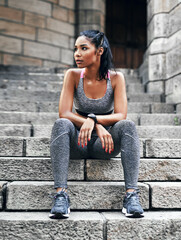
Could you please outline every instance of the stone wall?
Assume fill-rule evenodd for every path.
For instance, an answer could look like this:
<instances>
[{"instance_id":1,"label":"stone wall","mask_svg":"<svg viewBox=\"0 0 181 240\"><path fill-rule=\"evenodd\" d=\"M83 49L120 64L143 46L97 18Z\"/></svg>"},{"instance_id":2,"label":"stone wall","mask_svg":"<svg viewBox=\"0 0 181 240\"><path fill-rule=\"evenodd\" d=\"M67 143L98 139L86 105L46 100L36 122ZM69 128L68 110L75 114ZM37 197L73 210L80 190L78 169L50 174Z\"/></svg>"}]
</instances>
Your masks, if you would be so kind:
<instances>
[{"instance_id":1,"label":"stone wall","mask_svg":"<svg viewBox=\"0 0 181 240\"><path fill-rule=\"evenodd\" d=\"M7 65L25 65L51 67L69 67L74 65L73 56L74 41L79 31L92 28L104 31L105 0L0 0L0 64Z\"/></svg>"},{"instance_id":2,"label":"stone wall","mask_svg":"<svg viewBox=\"0 0 181 240\"><path fill-rule=\"evenodd\" d=\"M142 78L143 82L146 86L148 92L153 93L163 93L163 101L170 103L175 103L177 108L177 112L181 112L181 106L178 105L181 104L181 17L181 0L148 0L147 3L147 50L144 57L144 61L140 68L140 74Z\"/></svg>"},{"instance_id":3,"label":"stone wall","mask_svg":"<svg viewBox=\"0 0 181 240\"><path fill-rule=\"evenodd\" d=\"M56 66L63 67L73 65L73 50L75 31L75 0L48 0L44 1L38 0L0 0L0 64L9 65L22 65L45 66L52 67Z\"/></svg>"}]
</instances>

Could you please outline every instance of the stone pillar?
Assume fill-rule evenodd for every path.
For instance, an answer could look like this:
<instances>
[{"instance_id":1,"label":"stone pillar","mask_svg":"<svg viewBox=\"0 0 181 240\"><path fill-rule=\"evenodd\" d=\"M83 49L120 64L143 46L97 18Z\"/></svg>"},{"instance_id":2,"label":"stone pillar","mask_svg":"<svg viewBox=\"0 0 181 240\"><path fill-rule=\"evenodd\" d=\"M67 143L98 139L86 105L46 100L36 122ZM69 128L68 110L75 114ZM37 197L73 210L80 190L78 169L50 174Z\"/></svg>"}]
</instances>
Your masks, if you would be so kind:
<instances>
[{"instance_id":1,"label":"stone pillar","mask_svg":"<svg viewBox=\"0 0 181 240\"><path fill-rule=\"evenodd\" d=\"M176 103L178 111L180 109L179 104L181 101L181 27L180 29L181 23L181 0L147 0L147 50L145 54L143 63L140 68L140 75L144 84L146 85L146 88L149 93L162 93L164 97L166 102L171 103Z\"/></svg>"},{"instance_id":2,"label":"stone pillar","mask_svg":"<svg viewBox=\"0 0 181 240\"><path fill-rule=\"evenodd\" d=\"M77 35L82 31L92 29L99 30L104 32L105 30L105 0L78 0L77 3L77 30Z\"/></svg>"}]
</instances>

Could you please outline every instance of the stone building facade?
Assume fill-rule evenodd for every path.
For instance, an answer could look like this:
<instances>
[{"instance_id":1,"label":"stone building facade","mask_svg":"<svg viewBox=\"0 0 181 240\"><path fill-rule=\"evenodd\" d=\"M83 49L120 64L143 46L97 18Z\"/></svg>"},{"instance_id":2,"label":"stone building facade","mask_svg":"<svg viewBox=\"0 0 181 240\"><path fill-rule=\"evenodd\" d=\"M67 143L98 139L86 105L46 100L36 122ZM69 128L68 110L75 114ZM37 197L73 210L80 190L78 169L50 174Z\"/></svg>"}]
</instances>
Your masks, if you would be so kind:
<instances>
[{"instance_id":1,"label":"stone building facade","mask_svg":"<svg viewBox=\"0 0 181 240\"><path fill-rule=\"evenodd\" d=\"M7 65L25 65L51 67L66 67L74 65L73 56L73 50L75 38L80 31L91 28L105 31L106 7L106 0L0 0L0 64ZM143 63L139 68L140 75L145 86L148 92L153 93L163 93L163 101L176 104L177 112L181 111L181 17L181 0L147 0L147 49L144 55Z\"/></svg>"}]
</instances>

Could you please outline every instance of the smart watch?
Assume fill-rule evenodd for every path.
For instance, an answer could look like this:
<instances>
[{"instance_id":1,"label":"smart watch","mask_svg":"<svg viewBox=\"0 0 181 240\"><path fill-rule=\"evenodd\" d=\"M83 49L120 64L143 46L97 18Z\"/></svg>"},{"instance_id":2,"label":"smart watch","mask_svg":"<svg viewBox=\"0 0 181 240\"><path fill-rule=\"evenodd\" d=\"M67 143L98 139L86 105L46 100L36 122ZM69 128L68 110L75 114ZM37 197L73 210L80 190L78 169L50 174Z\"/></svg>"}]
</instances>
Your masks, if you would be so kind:
<instances>
[{"instance_id":1,"label":"smart watch","mask_svg":"<svg viewBox=\"0 0 181 240\"><path fill-rule=\"evenodd\" d=\"M91 113L86 116L94 120L95 124L97 123L97 119L95 114L93 113Z\"/></svg>"}]
</instances>

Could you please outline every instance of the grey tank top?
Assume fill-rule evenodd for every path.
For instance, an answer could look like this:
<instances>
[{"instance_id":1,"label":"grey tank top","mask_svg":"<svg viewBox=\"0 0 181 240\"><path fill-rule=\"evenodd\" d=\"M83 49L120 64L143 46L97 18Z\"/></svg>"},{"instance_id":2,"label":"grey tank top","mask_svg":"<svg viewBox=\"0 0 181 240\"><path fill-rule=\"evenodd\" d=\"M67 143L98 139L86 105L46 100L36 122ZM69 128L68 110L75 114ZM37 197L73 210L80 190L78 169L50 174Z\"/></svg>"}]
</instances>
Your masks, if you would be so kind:
<instances>
[{"instance_id":1,"label":"grey tank top","mask_svg":"<svg viewBox=\"0 0 181 240\"><path fill-rule=\"evenodd\" d=\"M85 94L83 86L84 68L81 73L81 74L78 86L74 93L74 105L75 109L79 114L84 115L86 116L87 114L92 113L99 115L104 114L110 114L113 112L114 106L114 92L111 84L110 75L108 71L107 86L107 87L105 95L101 98L96 99L88 98Z\"/></svg>"}]
</instances>

